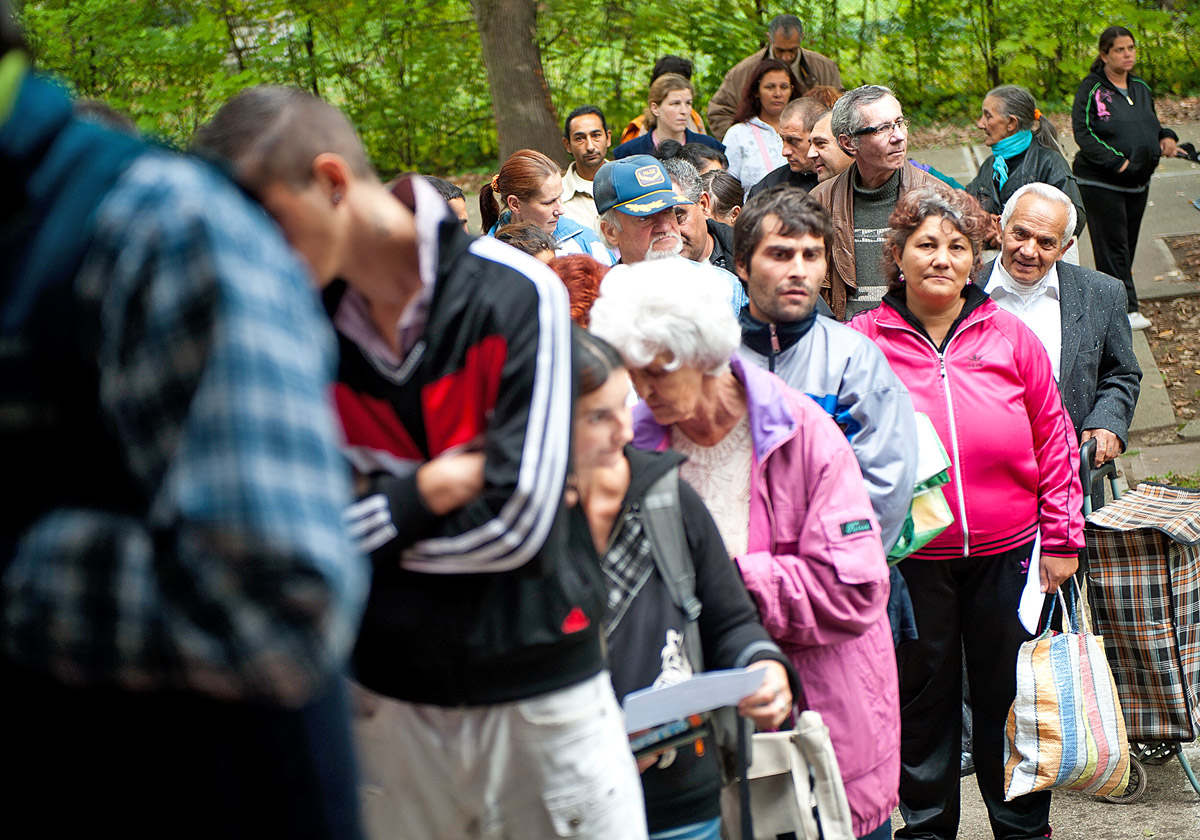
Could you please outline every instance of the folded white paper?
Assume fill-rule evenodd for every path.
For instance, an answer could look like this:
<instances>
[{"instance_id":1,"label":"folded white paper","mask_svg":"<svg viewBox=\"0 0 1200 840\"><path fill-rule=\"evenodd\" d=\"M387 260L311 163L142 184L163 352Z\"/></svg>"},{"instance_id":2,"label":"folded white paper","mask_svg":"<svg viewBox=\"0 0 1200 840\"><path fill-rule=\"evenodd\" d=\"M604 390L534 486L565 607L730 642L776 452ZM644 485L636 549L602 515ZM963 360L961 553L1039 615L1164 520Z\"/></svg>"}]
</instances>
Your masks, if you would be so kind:
<instances>
[{"instance_id":1,"label":"folded white paper","mask_svg":"<svg viewBox=\"0 0 1200 840\"><path fill-rule=\"evenodd\" d=\"M726 706L735 706L743 699L756 691L766 677L763 669L731 669L701 673L682 682L658 688L647 688L631 693L624 698L623 707L625 713L627 732L633 733L692 715L706 712Z\"/></svg>"}]
</instances>

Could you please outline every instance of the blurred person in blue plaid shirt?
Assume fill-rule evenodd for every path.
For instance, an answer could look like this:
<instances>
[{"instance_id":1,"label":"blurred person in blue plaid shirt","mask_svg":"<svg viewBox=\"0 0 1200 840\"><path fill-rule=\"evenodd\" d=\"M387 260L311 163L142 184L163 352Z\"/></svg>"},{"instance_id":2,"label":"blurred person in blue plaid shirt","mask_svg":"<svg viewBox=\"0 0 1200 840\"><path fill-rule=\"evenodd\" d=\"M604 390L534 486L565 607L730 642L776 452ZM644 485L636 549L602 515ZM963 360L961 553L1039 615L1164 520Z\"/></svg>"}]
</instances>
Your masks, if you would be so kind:
<instances>
[{"instance_id":1,"label":"blurred person in blue plaid shirt","mask_svg":"<svg viewBox=\"0 0 1200 840\"><path fill-rule=\"evenodd\" d=\"M336 346L302 266L261 211L215 171L71 117L71 101L58 87L33 73L6 1L0 0L0 436L9 492L0 517L0 679L0 739L11 774L5 787L8 818L41 836L74 836L114 829L123 836L351 838L361 836L344 671L365 596L367 566L348 540L341 519L350 488L328 396Z\"/></svg>"}]
</instances>

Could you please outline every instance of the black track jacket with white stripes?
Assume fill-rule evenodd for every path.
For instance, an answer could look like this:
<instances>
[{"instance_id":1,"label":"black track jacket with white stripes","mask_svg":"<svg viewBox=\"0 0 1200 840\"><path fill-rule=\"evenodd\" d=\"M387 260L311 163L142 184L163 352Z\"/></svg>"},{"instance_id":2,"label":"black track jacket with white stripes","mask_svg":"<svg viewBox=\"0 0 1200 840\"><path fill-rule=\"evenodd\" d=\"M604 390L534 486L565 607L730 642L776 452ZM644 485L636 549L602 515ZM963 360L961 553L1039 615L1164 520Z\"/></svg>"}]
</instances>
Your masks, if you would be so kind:
<instances>
[{"instance_id":1,"label":"black track jacket with white stripes","mask_svg":"<svg viewBox=\"0 0 1200 840\"><path fill-rule=\"evenodd\" d=\"M335 395L352 461L374 463L371 493L355 506L351 527L373 558L374 579L354 658L357 679L368 688L406 701L451 706L509 702L575 684L603 668L598 629L602 608L598 571L579 541L590 539L581 514L563 506L573 408L570 321L565 287L547 267L497 240L468 236L451 215L438 228L437 272L426 330L397 371L381 362L339 333L341 355ZM415 466L441 453L481 443L486 459L483 495L454 513L438 518L425 509L416 491ZM324 295L332 315L346 288L336 282Z\"/></svg>"}]
</instances>

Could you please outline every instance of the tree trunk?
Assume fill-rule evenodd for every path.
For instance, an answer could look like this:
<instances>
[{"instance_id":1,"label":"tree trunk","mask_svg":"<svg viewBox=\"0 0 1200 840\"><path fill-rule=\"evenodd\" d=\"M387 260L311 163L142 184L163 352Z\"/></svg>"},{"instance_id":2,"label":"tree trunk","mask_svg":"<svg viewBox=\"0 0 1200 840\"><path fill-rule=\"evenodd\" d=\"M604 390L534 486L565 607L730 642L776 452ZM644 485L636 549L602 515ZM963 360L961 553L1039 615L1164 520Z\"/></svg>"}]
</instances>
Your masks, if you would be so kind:
<instances>
[{"instance_id":1,"label":"tree trunk","mask_svg":"<svg viewBox=\"0 0 1200 840\"><path fill-rule=\"evenodd\" d=\"M501 162L518 149L531 148L543 152L561 164L566 161L556 115L545 78L536 36L536 0L470 0L480 37L483 59L487 69L495 116Z\"/></svg>"}]
</instances>

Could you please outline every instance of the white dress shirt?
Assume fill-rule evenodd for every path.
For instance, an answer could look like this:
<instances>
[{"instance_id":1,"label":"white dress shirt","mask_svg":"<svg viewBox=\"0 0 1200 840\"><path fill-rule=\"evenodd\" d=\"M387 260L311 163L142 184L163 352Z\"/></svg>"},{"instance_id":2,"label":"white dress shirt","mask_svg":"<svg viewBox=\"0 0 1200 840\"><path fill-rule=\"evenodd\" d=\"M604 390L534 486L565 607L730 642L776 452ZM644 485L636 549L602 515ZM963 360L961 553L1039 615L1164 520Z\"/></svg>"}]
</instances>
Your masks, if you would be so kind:
<instances>
[{"instance_id":1,"label":"white dress shirt","mask_svg":"<svg viewBox=\"0 0 1200 840\"><path fill-rule=\"evenodd\" d=\"M995 262L985 290L998 306L1016 316L1035 333L1046 349L1050 359L1055 380L1059 380L1062 342L1062 329L1060 307L1060 292L1056 263L1052 265L1037 287L1027 287L1016 282L1002 265L1002 261L998 258Z\"/></svg>"}]
</instances>

